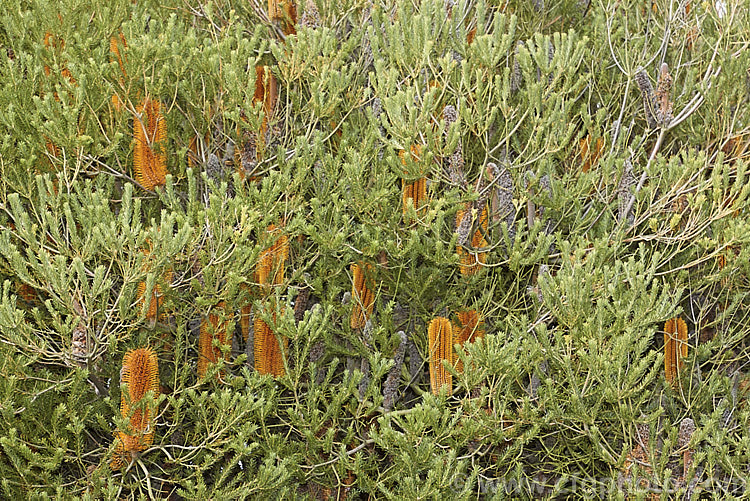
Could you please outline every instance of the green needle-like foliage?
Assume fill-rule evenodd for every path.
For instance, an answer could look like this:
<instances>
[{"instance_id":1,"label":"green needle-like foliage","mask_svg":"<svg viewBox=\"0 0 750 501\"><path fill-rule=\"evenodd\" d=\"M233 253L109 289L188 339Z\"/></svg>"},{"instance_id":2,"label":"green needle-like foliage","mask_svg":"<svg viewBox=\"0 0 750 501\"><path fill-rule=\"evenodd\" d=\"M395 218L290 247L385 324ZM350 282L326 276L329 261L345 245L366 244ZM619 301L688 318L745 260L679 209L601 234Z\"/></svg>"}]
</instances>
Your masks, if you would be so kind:
<instances>
[{"instance_id":1,"label":"green needle-like foliage","mask_svg":"<svg viewBox=\"0 0 750 501\"><path fill-rule=\"evenodd\" d=\"M750 452L748 428L750 272L750 123L750 14L742 2L642 1L381 1L111 0L7 0L0 13L0 495L8 499L324 499L647 498L662 494L680 499L744 497ZM120 407L131 389L119 377L125 353L147 346L158 360L158 379L124 417ZM431 360L430 322L439 317L454 333L450 360ZM132 417L148 410L148 440L124 454L115 434L133 434ZM680 317L680 361L665 360L665 321ZM143 103L157 103L157 126L133 143ZM158 175L138 173L144 150L158 156ZM465 318L476 313L477 334L461 346ZM431 391L430 372L451 383L451 391Z\"/></svg>"}]
</instances>

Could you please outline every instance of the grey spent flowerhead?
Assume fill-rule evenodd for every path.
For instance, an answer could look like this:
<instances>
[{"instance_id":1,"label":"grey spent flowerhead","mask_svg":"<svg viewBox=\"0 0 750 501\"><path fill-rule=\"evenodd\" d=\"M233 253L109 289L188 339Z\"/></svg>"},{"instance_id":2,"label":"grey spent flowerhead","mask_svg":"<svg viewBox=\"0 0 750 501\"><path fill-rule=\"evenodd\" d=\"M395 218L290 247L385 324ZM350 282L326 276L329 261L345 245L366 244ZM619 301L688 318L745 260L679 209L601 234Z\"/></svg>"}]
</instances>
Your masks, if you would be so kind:
<instances>
[{"instance_id":1,"label":"grey spent flowerhead","mask_svg":"<svg viewBox=\"0 0 750 501\"><path fill-rule=\"evenodd\" d=\"M206 165L206 173L209 179L216 181L220 180L223 174L223 167L221 162L215 154L211 153L208 158Z\"/></svg>"},{"instance_id":2,"label":"grey spent flowerhead","mask_svg":"<svg viewBox=\"0 0 750 501\"><path fill-rule=\"evenodd\" d=\"M406 335L402 330L398 332L400 341L393 358L394 364L389 371L383 386L383 397L384 395L383 407L387 412L392 410L398 395L398 390L401 377L401 372L405 355L408 339Z\"/></svg>"},{"instance_id":3,"label":"grey spent flowerhead","mask_svg":"<svg viewBox=\"0 0 750 501\"><path fill-rule=\"evenodd\" d=\"M444 107L443 112L443 117L446 123L446 126L449 126L457 121L457 110L453 105L449 104Z\"/></svg>"},{"instance_id":4,"label":"grey spent flowerhead","mask_svg":"<svg viewBox=\"0 0 750 501\"><path fill-rule=\"evenodd\" d=\"M471 231L473 221L472 212L470 209L465 209L462 218L457 227L456 232L458 235L458 245L465 245L469 238L470 231Z\"/></svg>"},{"instance_id":5,"label":"grey spent flowerhead","mask_svg":"<svg viewBox=\"0 0 750 501\"><path fill-rule=\"evenodd\" d=\"M316 29L322 25L320 14L316 4L313 0L306 0L305 6L303 14L300 20L300 25L312 29Z\"/></svg>"},{"instance_id":6,"label":"grey spent flowerhead","mask_svg":"<svg viewBox=\"0 0 750 501\"><path fill-rule=\"evenodd\" d=\"M686 447L689 443L693 435L696 430L696 426L694 422L691 418L687 417L681 421L679 429L678 438L678 447L681 448Z\"/></svg>"},{"instance_id":7,"label":"grey spent flowerhead","mask_svg":"<svg viewBox=\"0 0 750 501\"><path fill-rule=\"evenodd\" d=\"M377 118L381 115L382 111L382 102L380 98L378 97L374 97L371 103L371 107L374 117Z\"/></svg>"},{"instance_id":8,"label":"grey spent flowerhead","mask_svg":"<svg viewBox=\"0 0 750 501\"><path fill-rule=\"evenodd\" d=\"M645 115L648 124L651 128L656 127L657 123L656 116L657 103L655 94L647 73L644 69L640 69L635 76L636 81L640 89L642 96Z\"/></svg>"},{"instance_id":9,"label":"grey spent flowerhead","mask_svg":"<svg viewBox=\"0 0 750 501\"><path fill-rule=\"evenodd\" d=\"M618 222L626 221L628 225L632 225L634 221L632 210L625 213L630 202L631 194L631 188L635 183L635 178L633 172L633 166L629 159L626 159L624 163L623 174L619 184L617 193L618 199Z\"/></svg>"}]
</instances>

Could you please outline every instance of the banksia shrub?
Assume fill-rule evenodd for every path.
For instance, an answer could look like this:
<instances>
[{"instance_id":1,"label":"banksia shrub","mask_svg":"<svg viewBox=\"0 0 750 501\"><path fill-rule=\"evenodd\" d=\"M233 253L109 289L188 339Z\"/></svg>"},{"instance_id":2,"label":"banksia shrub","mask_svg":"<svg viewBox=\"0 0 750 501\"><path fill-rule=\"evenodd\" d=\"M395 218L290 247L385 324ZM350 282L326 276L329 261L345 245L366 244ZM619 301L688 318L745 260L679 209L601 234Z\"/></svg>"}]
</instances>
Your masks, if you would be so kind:
<instances>
[{"instance_id":1,"label":"banksia shrub","mask_svg":"<svg viewBox=\"0 0 750 501\"><path fill-rule=\"evenodd\" d=\"M232 340L232 334L228 329L229 320L221 318L226 314L226 304L222 301L215 305L201 322L199 338L199 348L197 368L199 378L204 377L210 365L216 363L221 359L227 360L229 356L228 350L231 346Z\"/></svg>"},{"instance_id":2,"label":"banksia shrub","mask_svg":"<svg viewBox=\"0 0 750 501\"><path fill-rule=\"evenodd\" d=\"M288 338L283 337L280 343L271 327L264 321L260 315L256 315L254 321L254 359L255 369L261 374L267 374L276 377L280 377L285 374L284 355L288 348ZM272 319L275 323L275 312Z\"/></svg>"},{"instance_id":3,"label":"banksia shrub","mask_svg":"<svg viewBox=\"0 0 750 501\"><path fill-rule=\"evenodd\" d=\"M666 381L675 386L677 383L676 379L683 365L688 353L688 330L685 321L679 317L675 317L667 320L664 326L664 353L665 373Z\"/></svg>"},{"instance_id":4,"label":"banksia shrub","mask_svg":"<svg viewBox=\"0 0 750 501\"><path fill-rule=\"evenodd\" d=\"M370 264L354 263L350 267L353 281L351 297L353 305L350 321L350 325L352 329L360 329L364 328L373 311L375 298L372 281L368 274L372 273L372 267Z\"/></svg>"},{"instance_id":5,"label":"banksia shrub","mask_svg":"<svg viewBox=\"0 0 750 501\"><path fill-rule=\"evenodd\" d=\"M429 362L430 382L432 393L438 395L443 387L447 387L447 394L452 393L452 374L443 366L443 360L453 365L454 359L454 353L453 346L454 340L451 322L447 318L441 317L436 317L430 323L428 328L429 350Z\"/></svg>"},{"instance_id":6,"label":"banksia shrub","mask_svg":"<svg viewBox=\"0 0 750 501\"><path fill-rule=\"evenodd\" d=\"M160 102L146 97L136 108L136 114L133 120L134 140L134 178L145 190L152 190L158 186L162 186L166 183L167 165L167 127L166 118L162 115Z\"/></svg>"},{"instance_id":7,"label":"banksia shrub","mask_svg":"<svg viewBox=\"0 0 750 501\"><path fill-rule=\"evenodd\" d=\"M127 352L123 358L120 380L121 390L127 388L127 394L122 396L121 403L121 416L129 421L128 429L118 431L116 450L116 455L112 462L112 468L120 468L127 456L133 457L150 446L153 442L155 428L154 415L155 409L153 404L159 393L159 373L157 356L155 352L149 348L140 348ZM148 392L152 392L152 397L145 401Z\"/></svg>"},{"instance_id":8,"label":"banksia shrub","mask_svg":"<svg viewBox=\"0 0 750 501\"><path fill-rule=\"evenodd\" d=\"M750 16L740 0L702 2L661 2L656 12L633 1L490 2L446 0L325 2L321 0L185 0L87 2L15 1L0 16L0 437L0 499L70 498L303 499L342 498L463 499L480 492L512 498L642 498L640 474L683 499L709 493L708 482L730 485L748 471L750 431L745 425L750 333L750 230L750 123ZM149 452L115 476L107 466L117 441L119 461L132 456L116 433L137 436L115 402L120 364L127 349L146 346L158 352L164 405ZM664 342L664 322L679 310L695 341L695 368L677 324ZM677 425L689 416L698 427L690 440L677 440ZM651 425L651 441L635 443L635 421ZM624 463L630 472L626 494L615 480ZM686 485L675 486L683 465L690 465ZM150 238L152 255L144 260L143 245ZM698 34L688 50L688 29Z\"/></svg>"}]
</instances>

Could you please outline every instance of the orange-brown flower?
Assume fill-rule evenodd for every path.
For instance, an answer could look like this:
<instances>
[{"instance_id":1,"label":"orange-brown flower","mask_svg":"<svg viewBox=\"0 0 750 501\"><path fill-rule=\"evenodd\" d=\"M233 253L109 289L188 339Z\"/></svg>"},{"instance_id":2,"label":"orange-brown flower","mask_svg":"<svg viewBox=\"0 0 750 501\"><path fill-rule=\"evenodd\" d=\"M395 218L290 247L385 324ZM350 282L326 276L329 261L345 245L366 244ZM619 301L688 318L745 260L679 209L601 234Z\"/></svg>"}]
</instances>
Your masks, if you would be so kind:
<instances>
[{"instance_id":1,"label":"orange-brown flower","mask_svg":"<svg viewBox=\"0 0 750 501\"><path fill-rule=\"evenodd\" d=\"M675 317L666 321L664 327L664 348L665 376L667 381L674 386L676 386L678 373L682 367L688 352L688 341L687 343L688 331L687 326L684 320L679 317Z\"/></svg>"},{"instance_id":2,"label":"orange-brown flower","mask_svg":"<svg viewBox=\"0 0 750 501\"><path fill-rule=\"evenodd\" d=\"M284 354L288 348L288 338L284 337L280 343L270 326L262 319L260 315L256 315L254 321L254 347L255 369L261 374L269 374L275 377L279 377L285 375L284 358ZM275 322L276 317L274 311L273 320Z\"/></svg>"},{"instance_id":3,"label":"orange-brown flower","mask_svg":"<svg viewBox=\"0 0 750 501\"><path fill-rule=\"evenodd\" d=\"M430 323L428 328L429 348L429 363L431 390L433 394L438 395L443 386L447 386L448 394L452 393L452 376L443 365L444 360L451 364L454 362L453 339L453 335L451 323L447 318L441 317L436 317Z\"/></svg>"},{"instance_id":4,"label":"orange-brown flower","mask_svg":"<svg viewBox=\"0 0 750 501\"><path fill-rule=\"evenodd\" d=\"M163 186L166 182L167 167L166 160L167 138L167 125L166 120L161 111L161 104L157 101L148 98L136 107L136 115L133 120L134 136L134 176L137 182L145 189L152 190L157 186Z\"/></svg>"},{"instance_id":5,"label":"orange-brown flower","mask_svg":"<svg viewBox=\"0 0 750 501\"><path fill-rule=\"evenodd\" d=\"M112 462L112 468L119 468L128 454L132 456L149 447L153 442L155 426L152 402L159 396L159 381L158 360L155 352L149 348L140 348L127 352L123 358L120 382L122 390L128 393L121 398L121 414L124 419L129 419L128 429L118 431L117 437L116 454ZM152 395L149 402L140 403L150 391Z\"/></svg>"},{"instance_id":6,"label":"orange-brown flower","mask_svg":"<svg viewBox=\"0 0 750 501\"><path fill-rule=\"evenodd\" d=\"M222 358L226 360L229 354L224 347L231 346L232 336L228 329L229 320L225 319L226 307L225 303L221 301L212 308L207 316L202 321L200 329L199 342L199 355L197 367L199 377L204 377L209 366L217 362Z\"/></svg>"},{"instance_id":7,"label":"orange-brown flower","mask_svg":"<svg viewBox=\"0 0 750 501\"><path fill-rule=\"evenodd\" d=\"M368 275L373 272L371 264L357 263L353 263L350 267L353 279L351 299L353 303L353 307L350 319L350 325L352 329L358 329L363 328L371 315L374 307L374 288Z\"/></svg>"}]
</instances>

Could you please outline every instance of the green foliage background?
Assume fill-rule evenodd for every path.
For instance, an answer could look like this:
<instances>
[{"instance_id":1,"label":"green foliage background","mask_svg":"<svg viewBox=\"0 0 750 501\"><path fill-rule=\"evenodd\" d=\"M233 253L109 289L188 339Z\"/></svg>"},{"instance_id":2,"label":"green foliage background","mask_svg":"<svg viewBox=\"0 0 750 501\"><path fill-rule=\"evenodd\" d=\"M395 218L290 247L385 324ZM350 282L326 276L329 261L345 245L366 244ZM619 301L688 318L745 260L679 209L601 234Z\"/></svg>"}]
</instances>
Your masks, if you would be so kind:
<instances>
[{"instance_id":1,"label":"green foliage background","mask_svg":"<svg viewBox=\"0 0 750 501\"><path fill-rule=\"evenodd\" d=\"M418 498L645 496L648 490L624 472L628 454L637 444L637 426L649 428L647 485L678 489L669 496L743 496L750 451L746 397L749 243L747 172L750 16L740 1L710 2L641 1L465 2L317 2L322 25L283 39L257 3L248 0L111 2L6 0L0 13L0 268L0 488L7 499L84 497L88 499L139 498L237 499L253 497ZM233 330L241 307L262 297L252 282L267 226L283 220L292 245L285 283L276 289L276 334L290 339L286 375L276 380L253 372L240 340L228 361L198 379L196 324L224 300ZM124 352L145 345L158 351L161 389L154 445L122 471L110 470L115 430L128 427L120 412L119 373ZM459 274L454 214L479 194L474 187L488 161L506 167L514 180L515 239L501 223L490 226L487 263L472 277ZM450 316L467 307L482 311L488 336L467 348L466 372L454 376L454 395L429 393L426 325L437 315ZM247 183L231 172L216 184L202 170L210 152L219 156L261 127L263 108L253 102L256 64L270 65L280 85L272 145L263 152L259 180ZM167 185L152 193L132 182L132 125L134 106L145 95L164 103L169 136ZM648 128L635 74L643 67L655 84L662 61L670 67L675 120L668 126ZM349 328L352 262L371 262L377 291L371 338ZM663 321L678 315L688 322L690 350L676 390L664 380ZM407 351L394 410L384 410L382 386L404 330L416 349ZM429 208L402 214L401 179L429 178ZM165 292L166 320L150 326L135 291L145 279L148 293L158 284ZM633 165L633 222L618 221L618 190L627 160ZM689 445L694 461L686 473L676 434L685 417L697 424ZM443 163L460 143L468 186L452 183ZM582 173L581 139L604 139L601 159ZM88 357L81 367L71 355L73 329L84 322ZM124 78L110 53L109 39L121 31L127 41ZM425 145L422 158L403 167L397 153L413 144ZM298 322L291 307L303 288L311 293L308 309ZM187 147L196 135L206 139L201 157L190 168ZM447 127L441 111L449 103L459 111L459 121ZM30 301L17 295L24 283L35 291ZM112 107L113 93L126 104L121 112ZM547 175L549 193L532 181ZM46 32L65 43L44 45ZM384 112L372 113L376 97Z\"/></svg>"}]
</instances>

